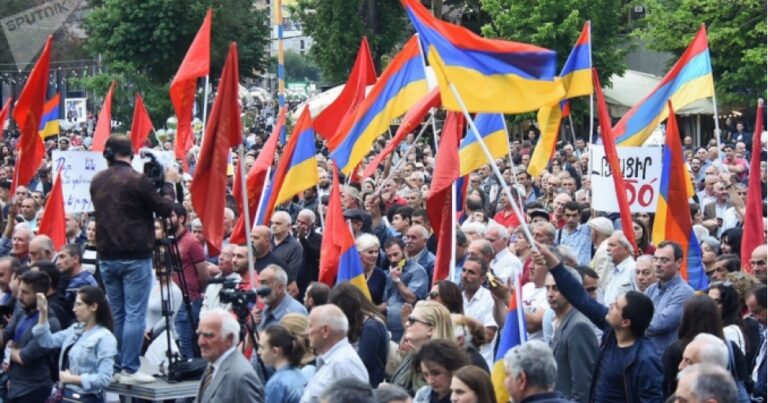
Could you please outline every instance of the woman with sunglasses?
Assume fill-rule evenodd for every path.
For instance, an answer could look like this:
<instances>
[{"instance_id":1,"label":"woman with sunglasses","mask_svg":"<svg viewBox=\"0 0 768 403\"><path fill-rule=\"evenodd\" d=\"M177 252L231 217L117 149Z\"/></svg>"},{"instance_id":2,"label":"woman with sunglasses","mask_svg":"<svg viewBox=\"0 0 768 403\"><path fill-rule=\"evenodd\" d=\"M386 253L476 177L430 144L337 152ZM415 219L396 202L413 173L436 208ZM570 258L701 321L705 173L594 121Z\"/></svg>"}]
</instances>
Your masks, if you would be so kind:
<instances>
[{"instance_id":1,"label":"woman with sunglasses","mask_svg":"<svg viewBox=\"0 0 768 403\"><path fill-rule=\"evenodd\" d=\"M431 290L428 295L428 299L439 303L445 306L451 314L463 314L463 298L461 290L456 284L448 280L441 280L433 285Z\"/></svg>"},{"instance_id":2,"label":"woman with sunglasses","mask_svg":"<svg viewBox=\"0 0 768 403\"><path fill-rule=\"evenodd\" d=\"M424 344L431 340L454 340L454 333L450 314L444 306L434 301L420 301L414 308L408 319L400 349L405 355L392 376L391 382L406 389L411 394L426 384L418 368L413 365L416 354Z\"/></svg>"}]
</instances>

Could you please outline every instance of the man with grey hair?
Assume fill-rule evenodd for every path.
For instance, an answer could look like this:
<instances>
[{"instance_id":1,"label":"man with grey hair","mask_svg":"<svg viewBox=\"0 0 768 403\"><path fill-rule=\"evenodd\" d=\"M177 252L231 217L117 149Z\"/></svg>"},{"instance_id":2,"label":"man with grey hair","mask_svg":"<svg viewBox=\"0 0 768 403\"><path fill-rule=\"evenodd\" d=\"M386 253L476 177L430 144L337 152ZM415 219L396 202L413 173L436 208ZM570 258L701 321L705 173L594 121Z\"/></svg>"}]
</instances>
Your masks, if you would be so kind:
<instances>
[{"instance_id":1,"label":"man with grey hair","mask_svg":"<svg viewBox=\"0 0 768 403\"><path fill-rule=\"evenodd\" d=\"M65 223L67 243L74 244L81 246L88 240L85 234L82 230L82 226L80 217L78 213L70 212L65 214Z\"/></svg>"},{"instance_id":2,"label":"man with grey hair","mask_svg":"<svg viewBox=\"0 0 768 403\"><path fill-rule=\"evenodd\" d=\"M413 260L425 269L430 278L432 277L436 258L427 248L427 242L430 235L428 230L423 225L413 225L406 231L405 242L405 248L409 259Z\"/></svg>"},{"instance_id":3,"label":"man with grey hair","mask_svg":"<svg viewBox=\"0 0 768 403\"><path fill-rule=\"evenodd\" d=\"M348 378L353 378L365 383L369 383L369 376L366 368L359 356L347 339L349 324L347 317L339 307L331 304L316 306L309 315L308 336L310 346L317 352L317 370L305 388L301 403L319 403L321 395L327 387L339 379Z\"/></svg>"},{"instance_id":4,"label":"man with grey hair","mask_svg":"<svg viewBox=\"0 0 768 403\"><path fill-rule=\"evenodd\" d=\"M292 220L290 215L284 211L275 211L271 217L270 222L270 227L272 234L271 252L277 257L283 260L286 264L282 266L288 275L288 291L292 296L297 297L299 293L298 287L296 283L296 278L302 267L303 253L303 249L299 241L291 235L292 227Z\"/></svg>"},{"instance_id":5,"label":"man with grey hair","mask_svg":"<svg viewBox=\"0 0 768 403\"><path fill-rule=\"evenodd\" d=\"M563 403L570 402L559 392L554 391L557 375L557 363L550 348L546 343L536 340L526 342L511 349L504 355L504 365L506 373L504 384L513 402L521 402L529 400L544 401L556 403Z\"/></svg>"},{"instance_id":6,"label":"man with grey hair","mask_svg":"<svg viewBox=\"0 0 768 403\"><path fill-rule=\"evenodd\" d=\"M301 244L303 251L302 268L297 276L297 283L299 290L299 297L302 299L309 284L318 280L319 272L320 249L322 242L322 235L315 230L316 216L315 212L309 209L303 209L298 214L295 222L296 228L296 232L295 236Z\"/></svg>"},{"instance_id":7,"label":"man with grey hair","mask_svg":"<svg viewBox=\"0 0 768 403\"><path fill-rule=\"evenodd\" d=\"M653 255L644 254L639 256L638 257L635 266L635 282L638 288L638 291L643 292L652 284L656 282L656 277L653 265Z\"/></svg>"},{"instance_id":8,"label":"man with grey hair","mask_svg":"<svg viewBox=\"0 0 768 403\"><path fill-rule=\"evenodd\" d=\"M30 240L28 249L29 257L29 263L31 264L42 261L52 261L56 252L53 242L49 236L45 235L37 235Z\"/></svg>"},{"instance_id":9,"label":"man with grey hair","mask_svg":"<svg viewBox=\"0 0 768 403\"><path fill-rule=\"evenodd\" d=\"M254 310L254 322L258 324L258 330L265 330L269 325L278 324L285 315L291 313L298 313L303 315L307 315L307 311L303 304L294 299L287 291L288 277L286 272L279 265L269 265L259 273L259 283L270 288L270 294L264 297L258 297L265 305L262 311L258 309Z\"/></svg>"},{"instance_id":10,"label":"man with grey hair","mask_svg":"<svg viewBox=\"0 0 768 403\"><path fill-rule=\"evenodd\" d=\"M606 251L611 260L612 265L610 269L604 272L600 280L600 286L604 291L603 300L604 304L609 305L615 302L619 296L631 290L636 290L635 275L635 262L632 256L633 247L621 230L617 230L608 238Z\"/></svg>"},{"instance_id":11,"label":"man with grey hair","mask_svg":"<svg viewBox=\"0 0 768 403\"><path fill-rule=\"evenodd\" d=\"M696 364L686 368L680 373L676 391L674 396L676 402L685 403L719 403L734 402L738 401L738 390L731 374L723 368L714 365Z\"/></svg>"},{"instance_id":12,"label":"man with grey hair","mask_svg":"<svg viewBox=\"0 0 768 403\"><path fill-rule=\"evenodd\" d=\"M518 257L513 254L509 249L509 234L506 229L497 224L491 224L488 228L485 234L485 240L489 242L493 248L494 256L490 263L490 267L493 273L502 280L506 286L510 286L514 274L522 272L522 263Z\"/></svg>"},{"instance_id":13,"label":"man with grey hair","mask_svg":"<svg viewBox=\"0 0 768 403\"><path fill-rule=\"evenodd\" d=\"M696 364L703 364L711 366L718 366L723 368L727 368L729 357L729 352L725 342L721 339L711 334L705 333L700 333L687 345L683 353L682 359L679 365L679 369L682 370L689 366Z\"/></svg>"},{"instance_id":14,"label":"man with grey hair","mask_svg":"<svg viewBox=\"0 0 768 403\"><path fill-rule=\"evenodd\" d=\"M264 402L264 387L253 367L238 349L240 326L231 313L219 308L215 308L202 315L198 328L198 343L202 356L209 364L205 371L201 380L196 399L196 403L216 402Z\"/></svg>"}]
</instances>

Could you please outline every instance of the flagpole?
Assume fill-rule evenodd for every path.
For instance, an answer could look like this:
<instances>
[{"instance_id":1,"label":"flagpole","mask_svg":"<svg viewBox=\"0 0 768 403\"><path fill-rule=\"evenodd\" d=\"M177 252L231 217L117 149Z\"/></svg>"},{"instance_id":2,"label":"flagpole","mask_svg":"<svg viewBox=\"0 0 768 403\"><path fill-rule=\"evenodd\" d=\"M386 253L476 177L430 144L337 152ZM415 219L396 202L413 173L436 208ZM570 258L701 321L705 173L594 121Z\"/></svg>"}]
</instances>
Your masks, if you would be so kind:
<instances>
[{"instance_id":1,"label":"flagpole","mask_svg":"<svg viewBox=\"0 0 768 403\"><path fill-rule=\"evenodd\" d=\"M585 142L586 146L591 149L591 145L593 134L594 126L594 93L595 91L594 88L590 94L589 103L590 108L589 131L588 137ZM591 43L592 45L591 36L591 20L588 20L589 26L589 65L593 66L592 54ZM591 162L591 152L589 152L588 156L587 168L589 171ZM574 149L575 147L575 141L574 143Z\"/></svg>"},{"instance_id":2,"label":"flagpole","mask_svg":"<svg viewBox=\"0 0 768 403\"><path fill-rule=\"evenodd\" d=\"M514 162L512 157L512 153L511 146L509 150L508 156L510 165L510 172L514 182L516 186L520 185L518 180ZM509 134L506 122L502 113L502 120L507 137L508 147L509 145ZM522 196L518 190L518 201L520 206L524 206Z\"/></svg>"},{"instance_id":3,"label":"flagpole","mask_svg":"<svg viewBox=\"0 0 768 403\"><path fill-rule=\"evenodd\" d=\"M315 186L317 195L318 209L318 213L320 225L320 227L324 229L325 225L324 224L324 218L322 212L322 204L320 196L320 192L319 181Z\"/></svg>"},{"instance_id":4,"label":"flagpole","mask_svg":"<svg viewBox=\"0 0 768 403\"><path fill-rule=\"evenodd\" d=\"M451 208L450 212L451 216L451 226L450 230L452 235L451 240L451 250L449 272L449 280L453 281L455 277L456 253L456 237L454 233L456 226L457 190L456 185L456 181L454 180L451 186ZM446 230L444 227L442 230Z\"/></svg>"},{"instance_id":5,"label":"flagpole","mask_svg":"<svg viewBox=\"0 0 768 403\"><path fill-rule=\"evenodd\" d=\"M435 151L434 154L436 156L438 145L438 138L436 124L434 114L433 112L430 117L431 124L433 128L433 139ZM416 141L414 141L415 145Z\"/></svg>"},{"instance_id":6,"label":"flagpole","mask_svg":"<svg viewBox=\"0 0 768 403\"><path fill-rule=\"evenodd\" d=\"M243 207L241 214L244 214L244 224L246 236L246 243L250 242L251 236L251 226L249 210L250 208L249 203L244 160L244 153L245 145L241 143L238 148L239 167L240 167L239 171L237 174L241 176ZM255 261L253 254L253 248L249 247L247 248L248 266L248 273L252 287L256 284L254 267Z\"/></svg>"},{"instance_id":7,"label":"flagpole","mask_svg":"<svg viewBox=\"0 0 768 403\"><path fill-rule=\"evenodd\" d=\"M209 90L209 75L206 75L205 78L204 88L203 107L203 126L201 138L201 144L202 142L202 138L205 134L205 129L207 125L207 113Z\"/></svg>"},{"instance_id":8,"label":"flagpole","mask_svg":"<svg viewBox=\"0 0 768 403\"><path fill-rule=\"evenodd\" d=\"M718 113L716 96L713 90L712 102L714 115L713 115L715 127L715 135L717 143L718 155L718 160L722 162L721 138L721 131L719 125Z\"/></svg>"},{"instance_id":9,"label":"flagpole","mask_svg":"<svg viewBox=\"0 0 768 403\"><path fill-rule=\"evenodd\" d=\"M426 129L430 125L424 124L418 134L414 139L413 143L409 146L398 161L393 168L391 168L389 174L379 186L382 186L388 182L393 177L395 172L403 165L406 160L407 155L414 149L418 141L422 136ZM432 114L434 117L434 108ZM433 131L435 130L433 123Z\"/></svg>"},{"instance_id":10,"label":"flagpole","mask_svg":"<svg viewBox=\"0 0 768 403\"><path fill-rule=\"evenodd\" d=\"M511 204L520 222L525 223L526 221L515 200L512 195L509 187L503 179L503 177L497 165L485 143L467 109L454 84L449 82L449 86L461 109L464 115L467 120L471 130L489 162L497 179L501 184L504 192ZM533 250L538 251L537 246L526 224L522 226L525 235Z\"/></svg>"}]
</instances>

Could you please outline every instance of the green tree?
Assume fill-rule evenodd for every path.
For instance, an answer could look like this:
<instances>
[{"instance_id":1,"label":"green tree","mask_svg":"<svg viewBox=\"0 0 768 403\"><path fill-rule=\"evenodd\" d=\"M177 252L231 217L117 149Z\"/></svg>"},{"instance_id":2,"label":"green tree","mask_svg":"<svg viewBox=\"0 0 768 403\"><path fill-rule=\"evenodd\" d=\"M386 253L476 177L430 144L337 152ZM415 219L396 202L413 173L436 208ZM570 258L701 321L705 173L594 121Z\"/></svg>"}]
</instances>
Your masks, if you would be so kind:
<instances>
[{"instance_id":1,"label":"green tree","mask_svg":"<svg viewBox=\"0 0 768 403\"><path fill-rule=\"evenodd\" d=\"M311 81L316 82L321 79L321 73L320 68L312 58L294 51L287 50L284 55L286 80L290 82L297 81ZM269 71L277 71L277 58L273 57L270 61L270 67Z\"/></svg>"},{"instance_id":2,"label":"green tree","mask_svg":"<svg viewBox=\"0 0 768 403\"><path fill-rule=\"evenodd\" d=\"M133 90L141 90L151 116L156 123L165 120L172 112L168 95L168 87L201 24L207 8L213 8L211 48L211 82L218 77L231 41L237 42L241 78L252 76L267 65L266 49L269 35L266 12L255 9L253 0L104 0L96 2L85 23L88 36L86 47L91 53L101 57L108 77L95 77L81 81L86 88L103 95L111 78L116 78L121 84L115 100L118 120L129 124L132 107L125 107L133 102Z\"/></svg>"},{"instance_id":3,"label":"green tree","mask_svg":"<svg viewBox=\"0 0 768 403\"><path fill-rule=\"evenodd\" d=\"M753 107L756 97L765 96L766 80L766 39L765 0L743 0L732 2L725 2L717 0L650 0L644 2L648 10L645 25L635 32L645 39L652 49L671 52L678 56L682 55L702 23L707 25L709 46L718 102L733 107Z\"/></svg>"},{"instance_id":4,"label":"green tree","mask_svg":"<svg viewBox=\"0 0 768 403\"><path fill-rule=\"evenodd\" d=\"M481 0L482 7L491 16L492 22L483 27L482 32L486 37L498 37L537 45L557 51L558 72L570 53L586 21L590 20L592 29L592 50L593 66L598 68L603 86L610 85L610 77L614 74L623 74L626 68L624 58L627 52L626 39L622 34L623 14L622 1L616 0ZM581 99L575 99L573 105L573 117L578 127L588 127L587 117L588 103Z\"/></svg>"},{"instance_id":5,"label":"green tree","mask_svg":"<svg viewBox=\"0 0 768 403\"><path fill-rule=\"evenodd\" d=\"M315 43L310 51L310 55L316 60L329 84L337 84L345 81L354 62L362 35L367 35L375 65L381 70L383 56L391 52L397 43L400 43L408 32L403 8L398 0L299 0L291 10L294 16L301 22L304 34L312 37Z\"/></svg>"}]
</instances>

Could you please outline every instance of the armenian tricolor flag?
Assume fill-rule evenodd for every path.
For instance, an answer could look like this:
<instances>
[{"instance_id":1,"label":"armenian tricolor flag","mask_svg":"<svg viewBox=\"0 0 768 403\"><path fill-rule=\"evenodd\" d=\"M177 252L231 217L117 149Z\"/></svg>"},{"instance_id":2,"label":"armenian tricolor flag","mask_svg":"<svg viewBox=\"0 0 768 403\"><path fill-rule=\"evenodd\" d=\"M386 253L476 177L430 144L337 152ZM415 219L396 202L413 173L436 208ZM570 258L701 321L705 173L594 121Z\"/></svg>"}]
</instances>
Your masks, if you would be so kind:
<instances>
[{"instance_id":1,"label":"armenian tricolor flag","mask_svg":"<svg viewBox=\"0 0 768 403\"><path fill-rule=\"evenodd\" d=\"M502 403L507 403L510 399L509 395L504 385L504 380L506 376L506 372L504 364L504 355L512 348L525 342L527 338L525 321L522 309L522 298L520 286L520 277L518 273L515 285L511 290L512 293L509 304L508 312L499 341L499 346L495 358L495 362L491 371L491 375L497 402Z\"/></svg>"},{"instance_id":2,"label":"armenian tricolor flag","mask_svg":"<svg viewBox=\"0 0 768 403\"><path fill-rule=\"evenodd\" d=\"M678 128L671 102L669 102L669 117L667 121L666 144L663 152L661 182L659 188L659 195L655 219L652 234L652 242L657 245L664 240L674 241L683 248L683 262L681 268L681 276L687 280L690 286L697 290L707 289L708 280L702 265L700 247L693 229L688 200L693 194L693 189L685 165Z\"/></svg>"},{"instance_id":3,"label":"armenian tricolor flag","mask_svg":"<svg viewBox=\"0 0 768 403\"><path fill-rule=\"evenodd\" d=\"M339 145L331 151L331 156L344 174L349 175L372 149L373 143L379 135L387 131L392 120L402 115L422 99L428 92L425 66L417 40L415 36L407 42L399 53L392 61L371 90L366 98L358 107L356 112L349 115L341 122L336 136L340 141Z\"/></svg>"},{"instance_id":4,"label":"armenian tricolor flag","mask_svg":"<svg viewBox=\"0 0 768 403\"><path fill-rule=\"evenodd\" d=\"M297 194L319 183L319 176L317 170L317 163L314 146L315 138L309 108L305 107L296 125L281 157L272 182L264 217L265 221L269 220L275 208L281 204L292 199Z\"/></svg>"},{"instance_id":5,"label":"armenian tricolor flag","mask_svg":"<svg viewBox=\"0 0 768 403\"><path fill-rule=\"evenodd\" d=\"M489 114L480 113L475 118L475 124L482 139L485 143L494 158L499 158L505 156L509 153L509 144L507 131L503 115L499 113ZM468 133L461 142L459 151L460 163L460 175L464 176L476 170L489 163L486 158L476 137L472 134Z\"/></svg>"},{"instance_id":6,"label":"armenian tricolor flag","mask_svg":"<svg viewBox=\"0 0 768 403\"><path fill-rule=\"evenodd\" d=\"M58 135L60 132L59 116L60 110L60 93L57 92L56 95L45 103L42 116L39 127L39 134L43 139L47 139L48 137Z\"/></svg>"},{"instance_id":7,"label":"armenian tricolor flag","mask_svg":"<svg viewBox=\"0 0 768 403\"><path fill-rule=\"evenodd\" d=\"M593 94L593 87L591 73L591 26L589 21L584 24L581 34L561 71L561 78L566 93L563 101L543 107L538 111L537 119L541 135L532 155L528 168L528 173L535 177L539 176L553 155L560 129L561 119L569 113L569 98Z\"/></svg>"},{"instance_id":8,"label":"armenian tricolor flag","mask_svg":"<svg viewBox=\"0 0 768 403\"><path fill-rule=\"evenodd\" d=\"M413 25L418 33L437 78L445 108L452 111L461 111L459 103L451 93L450 84L455 86L470 112L517 113L528 112L559 101L565 95L560 80L555 80L556 56L554 51L527 44L501 40L485 39L460 26L435 19L419 0L401 0Z\"/></svg>"},{"instance_id":9,"label":"armenian tricolor flag","mask_svg":"<svg viewBox=\"0 0 768 403\"><path fill-rule=\"evenodd\" d=\"M706 28L702 25L692 42L677 62L651 93L629 110L613 128L612 132L617 146L641 146L663 119L668 117L667 101L671 101L673 106L679 110L693 102L700 99L714 96L714 85Z\"/></svg>"}]
</instances>

